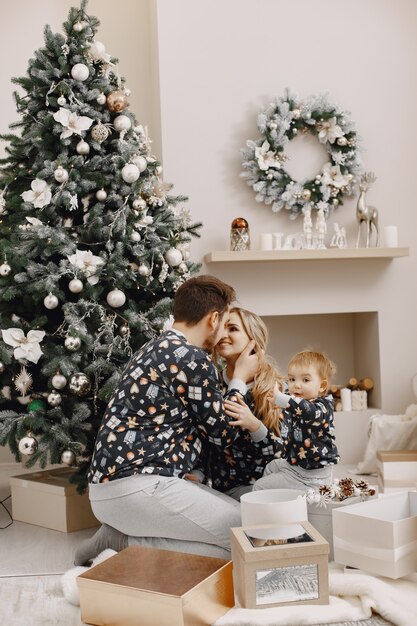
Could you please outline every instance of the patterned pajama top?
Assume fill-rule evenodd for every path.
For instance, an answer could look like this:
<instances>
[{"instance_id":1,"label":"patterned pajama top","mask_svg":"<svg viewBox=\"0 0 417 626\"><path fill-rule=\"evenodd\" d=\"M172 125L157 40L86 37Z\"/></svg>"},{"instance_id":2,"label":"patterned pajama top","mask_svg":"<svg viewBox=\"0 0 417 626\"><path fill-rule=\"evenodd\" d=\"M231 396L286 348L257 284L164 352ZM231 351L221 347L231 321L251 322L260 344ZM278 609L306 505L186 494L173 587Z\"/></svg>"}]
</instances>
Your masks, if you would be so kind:
<instances>
[{"instance_id":1,"label":"patterned pajama top","mask_svg":"<svg viewBox=\"0 0 417 626\"><path fill-rule=\"evenodd\" d=\"M182 333L171 329L143 346L132 358L126 367L105 412L98 433L88 479L92 483L100 483L140 473L156 474L181 477L197 466L201 451L201 435L216 447L227 448L237 436L237 430L229 425L223 410L223 399L217 371L208 354L201 348L189 344ZM239 391L244 393L247 387L240 381L232 381L227 396Z\"/></svg>"}]
</instances>

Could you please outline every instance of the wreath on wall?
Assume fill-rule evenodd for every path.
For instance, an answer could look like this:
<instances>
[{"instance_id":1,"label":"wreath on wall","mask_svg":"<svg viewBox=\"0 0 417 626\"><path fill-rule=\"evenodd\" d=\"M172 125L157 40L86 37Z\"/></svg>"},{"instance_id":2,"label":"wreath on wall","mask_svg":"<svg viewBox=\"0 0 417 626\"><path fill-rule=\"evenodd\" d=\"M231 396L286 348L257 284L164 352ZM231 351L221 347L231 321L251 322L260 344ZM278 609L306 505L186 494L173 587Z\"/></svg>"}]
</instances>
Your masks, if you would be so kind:
<instances>
[{"instance_id":1,"label":"wreath on wall","mask_svg":"<svg viewBox=\"0 0 417 626\"><path fill-rule=\"evenodd\" d=\"M258 116L259 140L247 140L247 147L242 150L243 160L243 171L241 175L256 193L256 200L272 206L272 212L278 212L282 209L288 210L290 219L294 219L308 209L323 209L326 217L338 206L343 204L343 197L353 194L357 177L362 168L357 146L357 135L349 113L328 102L326 94L311 97L301 101L288 92L284 98L279 98ZM288 158L284 151L287 144L300 133L309 133L318 139L328 153L328 160L313 179L300 181L293 180L283 165Z\"/></svg>"}]
</instances>

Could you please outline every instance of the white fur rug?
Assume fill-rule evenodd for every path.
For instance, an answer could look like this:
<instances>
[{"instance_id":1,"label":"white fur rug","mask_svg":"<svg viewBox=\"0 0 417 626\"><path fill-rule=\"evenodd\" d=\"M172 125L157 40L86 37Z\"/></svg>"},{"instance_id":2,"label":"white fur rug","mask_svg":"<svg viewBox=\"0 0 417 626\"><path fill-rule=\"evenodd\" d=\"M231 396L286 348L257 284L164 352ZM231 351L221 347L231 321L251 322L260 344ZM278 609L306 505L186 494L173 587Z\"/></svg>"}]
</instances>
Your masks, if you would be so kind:
<instances>
[{"instance_id":1,"label":"white fur rug","mask_svg":"<svg viewBox=\"0 0 417 626\"><path fill-rule=\"evenodd\" d=\"M368 619L375 612L396 626L417 626L417 584L415 580L400 579L395 581L385 578L379 578L363 573L344 572L342 568L332 564L329 571L329 579L330 601L329 605L299 605L258 609L233 608L215 622L215 626L295 626L320 624L353 622ZM76 578L90 568L84 567L75 567L64 574L62 578L62 586L65 599L73 605L79 605L79 596ZM101 553L93 562L92 567L117 553L109 549Z\"/></svg>"}]
</instances>

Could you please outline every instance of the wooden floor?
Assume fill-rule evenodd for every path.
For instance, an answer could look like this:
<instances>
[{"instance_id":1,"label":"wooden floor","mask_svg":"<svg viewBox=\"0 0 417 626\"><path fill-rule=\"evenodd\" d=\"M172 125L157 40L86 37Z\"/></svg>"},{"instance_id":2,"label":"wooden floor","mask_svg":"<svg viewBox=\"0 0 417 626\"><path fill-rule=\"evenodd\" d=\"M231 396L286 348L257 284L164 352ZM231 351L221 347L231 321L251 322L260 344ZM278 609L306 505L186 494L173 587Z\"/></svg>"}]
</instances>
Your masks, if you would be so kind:
<instances>
[{"instance_id":1,"label":"wooden floor","mask_svg":"<svg viewBox=\"0 0 417 626\"><path fill-rule=\"evenodd\" d=\"M4 508L0 506L0 583L0 625L5 626L82 626L79 608L68 603L63 597L61 583L61 575L73 566L74 552L79 543L94 533L96 529L90 529L73 533L64 533L46 529L33 525L16 522L6 528L10 520ZM20 468L11 469L0 467L0 502L10 494L9 475L21 473ZM387 625L385 621L375 616L375 621L355 622L351 626ZM10 498L3 503L11 513L11 503Z\"/></svg>"}]
</instances>

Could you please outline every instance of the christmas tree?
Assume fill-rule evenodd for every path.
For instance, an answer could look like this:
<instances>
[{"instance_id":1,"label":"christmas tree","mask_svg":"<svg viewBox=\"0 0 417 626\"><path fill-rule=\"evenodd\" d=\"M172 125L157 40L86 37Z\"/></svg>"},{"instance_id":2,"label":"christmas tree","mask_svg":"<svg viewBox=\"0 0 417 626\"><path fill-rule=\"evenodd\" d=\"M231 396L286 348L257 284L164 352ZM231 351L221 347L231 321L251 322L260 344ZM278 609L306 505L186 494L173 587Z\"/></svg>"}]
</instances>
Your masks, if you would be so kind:
<instances>
[{"instance_id":1,"label":"christmas tree","mask_svg":"<svg viewBox=\"0 0 417 626\"><path fill-rule=\"evenodd\" d=\"M35 464L62 463L78 467L74 477L80 491L86 487L85 478L101 416L128 359L143 343L159 333L169 317L173 295L180 284L199 268L190 261L189 242L202 225L192 224L182 196L171 196L161 177L161 164L151 155L151 144L145 128L138 124L128 105L129 91L118 71L117 62L95 38L99 20L86 14L86 0L79 7L71 9L62 34L53 34L47 25L45 29L45 46L34 53L25 77L13 79L26 95L14 94L20 119L2 139L6 142L6 157L0 161L0 330L0 445L8 445L13 453L29 467Z\"/></svg>"}]
</instances>

